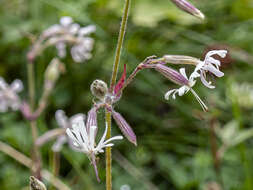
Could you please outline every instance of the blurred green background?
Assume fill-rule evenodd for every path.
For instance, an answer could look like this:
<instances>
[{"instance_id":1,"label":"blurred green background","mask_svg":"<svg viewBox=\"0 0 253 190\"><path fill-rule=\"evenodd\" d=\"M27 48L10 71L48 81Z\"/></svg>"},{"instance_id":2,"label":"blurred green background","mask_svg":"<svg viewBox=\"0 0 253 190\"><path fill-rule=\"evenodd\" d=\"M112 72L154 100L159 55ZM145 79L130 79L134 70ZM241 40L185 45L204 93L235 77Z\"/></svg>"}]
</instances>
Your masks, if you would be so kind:
<instances>
[{"instance_id":1,"label":"blurred green background","mask_svg":"<svg viewBox=\"0 0 253 190\"><path fill-rule=\"evenodd\" d=\"M116 146L113 149L113 188L119 190L144 190L149 189L174 190L218 190L216 183L222 182L225 190L253 190L253 140L251 139L253 122L253 87L252 83L253 49L253 0L198 0L192 1L208 18L203 22L179 10L168 0L135 0L132 4L128 27L121 60L120 73L123 69L123 64L127 64L127 75L147 56L155 55L160 56L167 54L180 54L203 58L204 52L209 49L224 48L229 50L230 56L223 61L222 67L225 77L213 80L216 85L216 89L212 90L206 88L199 82L195 89L211 109L209 113L203 113L197 102L190 93L175 100L165 101L164 96L165 92L175 86L158 73L154 71L145 70L138 74L135 81L125 90L121 100L115 107L127 120L135 131L139 145L135 147L126 140L115 142ZM9 83L16 78L22 79L26 88L22 93L23 99L27 99L26 55L31 44L28 36L32 34L37 36L48 27L59 22L59 18L67 15L73 17L74 21L82 25L95 24L98 28L94 35L95 43L93 54L93 58L85 63L74 63L70 55L62 60L66 65L66 73L59 79L50 99L49 105L38 121L39 132L40 136L49 129L57 128L54 114L57 109L63 109L69 117L80 112L87 113L91 106L93 98L89 90L93 80L98 79L109 81L113 62L116 43L124 1L110 0L0 0L0 75ZM98 165L102 183L97 183L93 170L86 156L80 153L74 152L65 145L61 153L61 159L60 178L74 190L80 189L93 190L105 189L105 170L104 155L100 155L100 160ZM20 113L10 112L0 114L0 140L11 145L21 152L29 156L31 151L32 139L28 123L24 121ZM27 189L30 171L8 156L0 153L0 190ZM56 48L52 47L47 49L43 55L36 60L36 96L40 97L43 84L43 74L47 65L56 54ZM211 144L215 142L217 147L221 147L225 140L229 146L218 168L215 168ZM51 160L52 154L51 148L53 141L41 148L44 168L52 170ZM99 115L99 126L104 127L102 110ZM121 133L113 122L113 136ZM48 189L53 189L47 182Z\"/></svg>"}]
</instances>

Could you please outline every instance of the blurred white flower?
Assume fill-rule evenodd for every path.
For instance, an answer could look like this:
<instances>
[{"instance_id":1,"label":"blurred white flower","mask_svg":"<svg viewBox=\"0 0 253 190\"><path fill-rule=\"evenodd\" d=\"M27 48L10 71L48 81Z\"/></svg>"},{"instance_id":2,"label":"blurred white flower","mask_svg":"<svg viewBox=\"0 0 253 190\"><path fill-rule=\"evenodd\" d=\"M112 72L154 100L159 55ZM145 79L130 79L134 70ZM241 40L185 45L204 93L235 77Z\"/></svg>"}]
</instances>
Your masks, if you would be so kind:
<instances>
[{"instance_id":1,"label":"blurred white flower","mask_svg":"<svg viewBox=\"0 0 253 190\"><path fill-rule=\"evenodd\" d=\"M17 93L21 92L23 89L23 84L21 80L17 79L12 82L11 85L8 85L2 77L0 77L0 112L4 112L8 111L8 108L12 109L14 111L18 110L20 108L21 104L20 98L19 97Z\"/></svg>"},{"instance_id":2,"label":"blurred white flower","mask_svg":"<svg viewBox=\"0 0 253 190\"><path fill-rule=\"evenodd\" d=\"M125 184L121 186L120 189L121 190L131 190L131 187L127 184Z\"/></svg>"},{"instance_id":3,"label":"blurred white flower","mask_svg":"<svg viewBox=\"0 0 253 190\"><path fill-rule=\"evenodd\" d=\"M57 110L55 114L55 116L58 126L64 129L70 128L72 123L73 123L79 120L83 120L85 119L85 115L81 113L75 115L69 118L68 118L63 110ZM52 149L55 152L60 152L62 148L63 145L68 142L69 145L73 150L78 151L73 145L72 141L67 137L66 133L60 135L57 139L55 143L53 144Z\"/></svg>"},{"instance_id":4,"label":"blurred white flower","mask_svg":"<svg viewBox=\"0 0 253 190\"><path fill-rule=\"evenodd\" d=\"M66 44L70 44L72 45L71 50L71 55L74 61L77 62L82 62L87 60L91 58L92 56L91 52L93 48L94 40L90 37L89 36L90 34L95 32L96 28L94 25L89 25L85 27L80 27L80 25L76 23L74 23L72 18L67 16L60 18L60 24L57 24L52 26L43 32L42 36L45 38L48 38L51 43L52 44L56 44L56 48L58 52L58 56L62 58L66 57Z\"/></svg>"},{"instance_id":5,"label":"blurred white flower","mask_svg":"<svg viewBox=\"0 0 253 190\"><path fill-rule=\"evenodd\" d=\"M212 50L214 51L210 51L206 54L204 62L199 60L199 61L198 65L196 67L194 72L196 72L200 74L200 78L202 82L206 87L210 88L214 88L216 87L211 84L211 81L207 81L206 78L206 72L209 72L213 74L218 77L223 77L224 75L224 73L219 70L219 68L221 65L220 61L211 57L214 55L218 55L222 58L225 58L227 53L227 50Z\"/></svg>"}]
</instances>

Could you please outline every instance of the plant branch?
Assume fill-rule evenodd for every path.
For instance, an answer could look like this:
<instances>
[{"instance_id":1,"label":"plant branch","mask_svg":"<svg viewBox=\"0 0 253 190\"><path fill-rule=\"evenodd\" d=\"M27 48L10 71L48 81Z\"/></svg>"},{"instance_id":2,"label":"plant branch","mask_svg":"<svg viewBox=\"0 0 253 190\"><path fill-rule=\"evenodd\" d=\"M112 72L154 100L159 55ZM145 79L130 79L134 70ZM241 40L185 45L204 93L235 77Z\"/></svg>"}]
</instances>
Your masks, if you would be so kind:
<instances>
[{"instance_id":1,"label":"plant branch","mask_svg":"<svg viewBox=\"0 0 253 190\"><path fill-rule=\"evenodd\" d=\"M35 143L38 136L36 121L29 121L31 126L33 143L33 154L34 152L33 160L37 169L36 169L35 173L35 177L39 178L40 180L40 166L41 168L40 154L38 150L38 148ZM27 65L28 82L29 94L30 110L32 110L33 112L35 105L35 83L34 70L34 66L33 62L28 62Z\"/></svg>"},{"instance_id":2,"label":"plant branch","mask_svg":"<svg viewBox=\"0 0 253 190\"><path fill-rule=\"evenodd\" d=\"M0 151L6 154L14 159L25 166L29 168L35 172L36 168L33 164L33 161L29 158L23 154L19 152L9 145L5 143L0 141ZM43 169L41 172L42 178L48 181L54 186L58 189L63 190L69 190L71 189L62 182L62 181L57 178L47 170Z\"/></svg>"}]
</instances>

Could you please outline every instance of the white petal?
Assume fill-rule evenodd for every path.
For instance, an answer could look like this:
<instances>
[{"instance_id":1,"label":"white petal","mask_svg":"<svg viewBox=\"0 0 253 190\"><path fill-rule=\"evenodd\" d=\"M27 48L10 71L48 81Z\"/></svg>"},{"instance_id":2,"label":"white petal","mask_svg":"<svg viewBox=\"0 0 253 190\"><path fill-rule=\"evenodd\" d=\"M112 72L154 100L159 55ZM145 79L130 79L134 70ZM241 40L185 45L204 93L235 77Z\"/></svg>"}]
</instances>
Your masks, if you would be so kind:
<instances>
[{"instance_id":1,"label":"white petal","mask_svg":"<svg viewBox=\"0 0 253 190\"><path fill-rule=\"evenodd\" d=\"M209 64L205 66L205 70L210 72L214 74L215 76L219 77L223 77L224 75L224 73L219 70L212 65L210 64Z\"/></svg>"},{"instance_id":2,"label":"white petal","mask_svg":"<svg viewBox=\"0 0 253 190\"><path fill-rule=\"evenodd\" d=\"M70 25L69 32L74 35L77 33L80 28L80 25L76 23L74 23Z\"/></svg>"},{"instance_id":3,"label":"white petal","mask_svg":"<svg viewBox=\"0 0 253 190\"><path fill-rule=\"evenodd\" d=\"M94 32L95 32L96 28L96 26L94 25L90 25L86 27L82 27L79 31L78 34L79 36L83 36L88 35Z\"/></svg>"},{"instance_id":4,"label":"white petal","mask_svg":"<svg viewBox=\"0 0 253 190\"><path fill-rule=\"evenodd\" d=\"M204 76L202 74L200 77L202 83L207 87L212 89L216 87L212 85L211 84L210 80L208 83L206 80Z\"/></svg>"},{"instance_id":5,"label":"white petal","mask_svg":"<svg viewBox=\"0 0 253 190\"><path fill-rule=\"evenodd\" d=\"M73 21L71 17L67 16L63 16L65 17L61 17L60 22L61 25L65 27L69 26Z\"/></svg>"},{"instance_id":6,"label":"white petal","mask_svg":"<svg viewBox=\"0 0 253 190\"><path fill-rule=\"evenodd\" d=\"M8 86L4 79L1 77L0 78L0 88L1 90L5 90Z\"/></svg>"},{"instance_id":7,"label":"white petal","mask_svg":"<svg viewBox=\"0 0 253 190\"><path fill-rule=\"evenodd\" d=\"M224 58L226 56L227 52L227 50L214 50L210 51L206 54L206 58L211 57L213 55L217 54L221 57Z\"/></svg>"},{"instance_id":8,"label":"white petal","mask_svg":"<svg viewBox=\"0 0 253 190\"><path fill-rule=\"evenodd\" d=\"M165 95L165 99L168 100L169 100L170 95L175 91L177 90L175 89L171 89L173 90L169 90Z\"/></svg>"},{"instance_id":9,"label":"white petal","mask_svg":"<svg viewBox=\"0 0 253 190\"><path fill-rule=\"evenodd\" d=\"M68 136L73 142L73 143L77 143L78 139L74 136L72 130L68 128L67 127L66 132ZM79 144L79 143L78 142L78 144Z\"/></svg>"},{"instance_id":10,"label":"white petal","mask_svg":"<svg viewBox=\"0 0 253 190\"><path fill-rule=\"evenodd\" d=\"M15 80L14 80L10 86L10 87L13 91L18 93L19 92L23 90L23 84L21 80L17 79Z\"/></svg>"},{"instance_id":11,"label":"white petal","mask_svg":"<svg viewBox=\"0 0 253 190\"><path fill-rule=\"evenodd\" d=\"M66 128L69 127L68 120L67 116L66 116L64 111L62 110L57 110L55 114L56 121L58 125L62 128Z\"/></svg>"},{"instance_id":12,"label":"white petal","mask_svg":"<svg viewBox=\"0 0 253 190\"><path fill-rule=\"evenodd\" d=\"M57 138L56 142L53 144L52 149L54 152L60 152L62 148L63 144L65 144L67 141L67 137L65 135L61 135L61 136Z\"/></svg>"},{"instance_id":13,"label":"white petal","mask_svg":"<svg viewBox=\"0 0 253 190\"><path fill-rule=\"evenodd\" d=\"M207 58L206 62L210 64L214 64L217 68L221 66L221 62L220 61L213 58L214 57L210 57L208 58Z\"/></svg>"},{"instance_id":14,"label":"white petal","mask_svg":"<svg viewBox=\"0 0 253 190\"><path fill-rule=\"evenodd\" d=\"M95 136L96 134L97 126L91 126L90 129L90 133L89 135L90 145L93 149L95 145Z\"/></svg>"},{"instance_id":15,"label":"white petal","mask_svg":"<svg viewBox=\"0 0 253 190\"><path fill-rule=\"evenodd\" d=\"M108 127L106 122L106 125L104 133L102 137L97 146L97 148L101 147L104 143L106 136Z\"/></svg>"},{"instance_id":16,"label":"white petal","mask_svg":"<svg viewBox=\"0 0 253 190\"><path fill-rule=\"evenodd\" d=\"M112 141L115 140L122 140L123 138L123 136L115 136L105 141L104 144L108 144L107 143Z\"/></svg>"},{"instance_id":17,"label":"white petal","mask_svg":"<svg viewBox=\"0 0 253 190\"><path fill-rule=\"evenodd\" d=\"M179 71L188 81L188 78L185 71L185 68L180 68Z\"/></svg>"},{"instance_id":18,"label":"white petal","mask_svg":"<svg viewBox=\"0 0 253 190\"><path fill-rule=\"evenodd\" d=\"M185 86L183 86L179 88L178 91L178 95L181 96L185 94L186 90Z\"/></svg>"}]
</instances>

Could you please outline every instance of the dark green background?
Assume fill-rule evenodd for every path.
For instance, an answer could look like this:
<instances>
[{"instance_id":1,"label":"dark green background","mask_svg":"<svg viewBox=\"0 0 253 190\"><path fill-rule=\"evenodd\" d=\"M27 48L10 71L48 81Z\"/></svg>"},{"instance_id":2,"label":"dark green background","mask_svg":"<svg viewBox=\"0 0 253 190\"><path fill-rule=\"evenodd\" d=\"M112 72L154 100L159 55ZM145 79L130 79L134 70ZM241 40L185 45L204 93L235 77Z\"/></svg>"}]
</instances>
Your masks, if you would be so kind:
<instances>
[{"instance_id":1,"label":"dark green background","mask_svg":"<svg viewBox=\"0 0 253 190\"><path fill-rule=\"evenodd\" d=\"M241 128L251 128L253 121L252 107L244 108L237 103L231 100L230 85L234 83L252 83L253 45L253 0L198 0L192 1L208 18L203 22L179 10L168 0L133 0L125 42L121 60L120 73L123 69L123 64L127 64L127 73L130 74L137 64L150 55L179 54L201 58L206 50L211 47L227 47L230 51L230 58L221 70L226 74L223 78L215 80L216 89L212 90L206 88L199 82L195 89L211 109L208 114L203 114L199 105L190 93L175 100L165 101L164 96L168 89L176 86L154 71L145 70L138 74L135 81L126 89L120 101L115 107L130 123L138 138L138 144L136 148L126 140L115 142L113 168L113 187L118 190L122 185L127 184L134 190L142 190L147 189L147 180L161 190L174 189L203 189L208 182L217 181L212 159L209 139L210 117L222 126L233 120L239 122ZM22 79L26 87L21 96L27 100L26 54L29 49L30 42L27 36L31 34L37 36L46 28L58 22L60 17L67 15L82 25L95 24L98 28L94 35L95 45L93 52L93 58L85 63L74 63L70 56L62 60L66 65L66 73L59 79L50 99L50 104L38 121L39 130L40 134L57 127L54 114L57 109L64 109L68 116L81 112L87 113L92 104L92 96L88 88L94 79L100 79L109 82L124 0L0 0L0 75L10 82L16 78ZM237 190L253 190L253 140L248 140L238 145L233 147L226 152L221 168L221 175L226 189ZM104 155L100 155L99 170L102 182L97 184L93 170L86 156L82 154L74 152L65 146L61 154L61 163L60 178L73 189L104 189L105 183L105 172ZM6 142L25 154L29 156L31 148L31 138L29 125L22 117L20 113L9 112L0 115L0 140ZM29 170L4 154L0 153L0 190L24 189L28 184ZM43 73L47 65L56 54L55 48L51 47L36 60L36 96L40 97L43 81ZM49 142L42 149L44 167L50 169L51 146L53 142ZM122 154L134 168L123 169L119 161L118 151ZM102 110L99 115L99 127L104 127ZM113 136L120 133L114 122L113 124ZM187 67L188 71L193 68Z\"/></svg>"}]
</instances>

